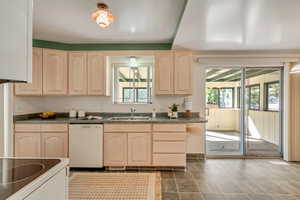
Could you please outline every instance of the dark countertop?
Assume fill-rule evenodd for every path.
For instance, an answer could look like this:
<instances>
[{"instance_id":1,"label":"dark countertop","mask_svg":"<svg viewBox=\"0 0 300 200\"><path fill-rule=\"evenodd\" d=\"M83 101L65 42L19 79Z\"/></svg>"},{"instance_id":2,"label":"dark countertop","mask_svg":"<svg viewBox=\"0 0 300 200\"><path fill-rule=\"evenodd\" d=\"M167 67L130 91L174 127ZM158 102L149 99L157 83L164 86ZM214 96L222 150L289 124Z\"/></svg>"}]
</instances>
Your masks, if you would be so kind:
<instances>
[{"instance_id":1,"label":"dark countertop","mask_svg":"<svg viewBox=\"0 0 300 200\"><path fill-rule=\"evenodd\" d=\"M158 114L156 118L152 118L145 120L126 120L120 119L116 120L112 120L109 118L116 116L131 116L129 115L124 113L120 114L114 113L91 113L91 115L94 115L104 117L100 120L96 119L88 120L89 119L84 119L70 118L65 115L60 114L54 119L42 119L33 114L26 116L15 116L15 120L14 118L15 123L49 123L57 123L80 124L92 124L115 123L207 123L207 120L206 120L202 118L198 117L200 115L195 114L190 118L186 118L179 114L179 118L175 119L170 119L164 114ZM138 113L134 116L150 116L149 113ZM90 115L90 113L87 114Z\"/></svg>"},{"instance_id":2,"label":"dark countertop","mask_svg":"<svg viewBox=\"0 0 300 200\"><path fill-rule=\"evenodd\" d=\"M40 176L47 172L47 171L61 162L59 159L29 159L7 158L0 158L0 172L1 176L0 183L0 200L6 199L33 181Z\"/></svg>"}]
</instances>

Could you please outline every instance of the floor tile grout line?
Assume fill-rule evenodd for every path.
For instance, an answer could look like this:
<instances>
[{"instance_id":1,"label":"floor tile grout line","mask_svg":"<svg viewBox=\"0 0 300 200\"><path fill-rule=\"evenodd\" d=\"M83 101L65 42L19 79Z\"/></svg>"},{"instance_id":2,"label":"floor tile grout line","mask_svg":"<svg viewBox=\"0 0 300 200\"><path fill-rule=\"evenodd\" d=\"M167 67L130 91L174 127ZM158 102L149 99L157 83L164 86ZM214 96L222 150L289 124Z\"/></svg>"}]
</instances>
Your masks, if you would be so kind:
<instances>
[{"instance_id":1,"label":"floor tile grout line","mask_svg":"<svg viewBox=\"0 0 300 200\"><path fill-rule=\"evenodd\" d=\"M176 187L178 198L180 200L181 200L181 195L180 197L179 189L177 181L174 170L173 172L173 176Z\"/></svg>"}]
</instances>

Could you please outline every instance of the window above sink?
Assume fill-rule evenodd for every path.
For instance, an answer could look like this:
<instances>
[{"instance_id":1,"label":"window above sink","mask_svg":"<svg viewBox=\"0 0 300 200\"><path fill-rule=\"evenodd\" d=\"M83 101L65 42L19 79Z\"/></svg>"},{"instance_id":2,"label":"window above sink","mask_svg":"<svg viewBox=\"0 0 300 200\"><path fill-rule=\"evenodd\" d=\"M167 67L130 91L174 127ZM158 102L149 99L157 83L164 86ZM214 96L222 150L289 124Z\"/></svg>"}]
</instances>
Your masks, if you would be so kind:
<instances>
[{"instance_id":1,"label":"window above sink","mask_svg":"<svg viewBox=\"0 0 300 200\"><path fill-rule=\"evenodd\" d=\"M152 102L153 71L154 61L154 56L111 56L110 61L112 69L113 85L113 103L118 104L151 104Z\"/></svg>"}]
</instances>

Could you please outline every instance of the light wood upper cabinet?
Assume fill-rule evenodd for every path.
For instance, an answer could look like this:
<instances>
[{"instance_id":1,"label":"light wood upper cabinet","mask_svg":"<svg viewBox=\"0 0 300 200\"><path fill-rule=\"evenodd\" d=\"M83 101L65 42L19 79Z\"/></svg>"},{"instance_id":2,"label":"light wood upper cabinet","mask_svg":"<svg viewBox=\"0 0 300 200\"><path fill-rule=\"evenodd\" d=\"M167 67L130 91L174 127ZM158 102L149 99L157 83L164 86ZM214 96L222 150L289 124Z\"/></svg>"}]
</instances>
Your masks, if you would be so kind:
<instances>
[{"instance_id":1,"label":"light wood upper cabinet","mask_svg":"<svg viewBox=\"0 0 300 200\"><path fill-rule=\"evenodd\" d=\"M87 53L85 52L69 52L69 94L72 95L86 95L87 93Z\"/></svg>"},{"instance_id":2,"label":"light wood upper cabinet","mask_svg":"<svg viewBox=\"0 0 300 200\"><path fill-rule=\"evenodd\" d=\"M88 71L87 69L88 75L88 95L106 95L106 71L105 56L100 52L88 52Z\"/></svg>"},{"instance_id":3,"label":"light wood upper cabinet","mask_svg":"<svg viewBox=\"0 0 300 200\"><path fill-rule=\"evenodd\" d=\"M15 94L18 95L42 95L42 73L43 57L43 53L41 48L33 48L32 57L32 83L16 83L15 86Z\"/></svg>"},{"instance_id":4,"label":"light wood upper cabinet","mask_svg":"<svg viewBox=\"0 0 300 200\"><path fill-rule=\"evenodd\" d=\"M107 166L126 166L127 164L127 134L125 133L104 133L104 165Z\"/></svg>"},{"instance_id":5,"label":"light wood upper cabinet","mask_svg":"<svg viewBox=\"0 0 300 200\"><path fill-rule=\"evenodd\" d=\"M43 91L44 95L66 95L68 91L68 73L67 56L67 52L65 51L47 49L43 49Z\"/></svg>"},{"instance_id":6,"label":"light wood upper cabinet","mask_svg":"<svg viewBox=\"0 0 300 200\"><path fill-rule=\"evenodd\" d=\"M36 132L17 132L19 133L15 133L15 137L14 138L15 142L14 149L15 147L14 153L15 157L41 157L41 137L40 133Z\"/></svg>"},{"instance_id":7,"label":"light wood upper cabinet","mask_svg":"<svg viewBox=\"0 0 300 200\"><path fill-rule=\"evenodd\" d=\"M190 51L175 51L174 56L174 91L175 95L188 95L192 94L192 55Z\"/></svg>"},{"instance_id":8,"label":"light wood upper cabinet","mask_svg":"<svg viewBox=\"0 0 300 200\"><path fill-rule=\"evenodd\" d=\"M42 152L41 152L43 157L68 157L68 133L42 133Z\"/></svg>"},{"instance_id":9,"label":"light wood upper cabinet","mask_svg":"<svg viewBox=\"0 0 300 200\"><path fill-rule=\"evenodd\" d=\"M151 147L151 134L149 133L128 133L128 165L131 166L150 166L151 164L151 154L152 156Z\"/></svg>"},{"instance_id":10,"label":"light wood upper cabinet","mask_svg":"<svg viewBox=\"0 0 300 200\"><path fill-rule=\"evenodd\" d=\"M158 95L173 95L174 91L174 57L172 52L170 51L166 51L168 52L160 52L156 53L155 58L155 94Z\"/></svg>"}]
</instances>

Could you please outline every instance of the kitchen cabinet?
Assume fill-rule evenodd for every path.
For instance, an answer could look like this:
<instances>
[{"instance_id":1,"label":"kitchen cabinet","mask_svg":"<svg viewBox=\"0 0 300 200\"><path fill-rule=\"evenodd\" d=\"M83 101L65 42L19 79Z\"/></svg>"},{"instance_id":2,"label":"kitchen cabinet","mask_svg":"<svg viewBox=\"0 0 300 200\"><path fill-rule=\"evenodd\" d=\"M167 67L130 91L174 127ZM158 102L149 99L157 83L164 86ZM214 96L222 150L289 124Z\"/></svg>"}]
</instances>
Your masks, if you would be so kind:
<instances>
[{"instance_id":1,"label":"kitchen cabinet","mask_svg":"<svg viewBox=\"0 0 300 200\"><path fill-rule=\"evenodd\" d=\"M14 138L15 142L14 149L14 153L15 157L41 157L41 136L39 132L18 132L17 134L16 132Z\"/></svg>"},{"instance_id":2,"label":"kitchen cabinet","mask_svg":"<svg viewBox=\"0 0 300 200\"><path fill-rule=\"evenodd\" d=\"M42 86L42 79L43 53L41 48L33 48L32 57L32 82L30 83L16 83L15 86L15 95L34 95L41 96L42 94L43 87Z\"/></svg>"},{"instance_id":3,"label":"kitchen cabinet","mask_svg":"<svg viewBox=\"0 0 300 200\"><path fill-rule=\"evenodd\" d=\"M106 89L106 69L105 56L100 52L88 52L88 66L87 70L88 76L88 95L101 95L103 96L107 94Z\"/></svg>"},{"instance_id":4,"label":"kitchen cabinet","mask_svg":"<svg viewBox=\"0 0 300 200\"><path fill-rule=\"evenodd\" d=\"M43 49L43 94L46 95L67 95L68 91L68 66L67 53L66 51L47 49Z\"/></svg>"},{"instance_id":5,"label":"kitchen cabinet","mask_svg":"<svg viewBox=\"0 0 300 200\"><path fill-rule=\"evenodd\" d=\"M125 133L104 133L104 166L126 166L127 164L127 134Z\"/></svg>"},{"instance_id":6,"label":"kitchen cabinet","mask_svg":"<svg viewBox=\"0 0 300 200\"><path fill-rule=\"evenodd\" d=\"M186 124L170 124L166 123L162 124L156 123L158 124L153 124L153 138L152 142L153 148L153 166L171 166L186 167Z\"/></svg>"},{"instance_id":7,"label":"kitchen cabinet","mask_svg":"<svg viewBox=\"0 0 300 200\"><path fill-rule=\"evenodd\" d=\"M149 133L128 133L128 166L150 166L151 164L151 134Z\"/></svg>"},{"instance_id":8,"label":"kitchen cabinet","mask_svg":"<svg viewBox=\"0 0 300 200\"><path fill-rule=\"evenodd\" d=\"M42 152L41 152L43 157L68 157L68 133L66 132L58 133L54 133L48 132L50 133L42 133L42 146Z\"/></svg>"},{"instance_id":9,"label":"kitchen cabinet","mask_svg":"<svg viewBox=\"0 0 300 200\"><path fill-rule=\"evenodd\" d=\"M69 94L72 95L87 95L87 53L85 52L69 52L69 78L68 76L69 82Z\"/></svg>"},{"instance_id":10,"label":"kitchen cabinet","mask_svg":"<svg viewBox=\"0 0 300 200\"><path fill-rule=\"evenodd\" d=\"M173 95L174 91L174 57L172 52L170 51L162 51L164 52L160 52L156 53L155 58L155 95Z\"/></svg>"},{"instance_id":11,"label":"kitchen cabinet","mask_svg":"<svg viewBox=\"0 0 300 200\"><path fill-rule=\"evenodd\" d=\"M33 4L33 0L0 0L0 7L1 11L0 14L1 34L0 41L1 45L0 46L0 82L6 82L7 80L31 82L32 66L32 26Z\"/></svg>"},{"instance_id":12,"label":"kitchen cabinet","mask_svg":"<svg viewBox=\"0 0 300 200\"><path fill-rule=\"evenodd\" d=\"M68 124L15 124L15 135L14 140L15 156L18 157L68 157Z\"/></svg>"},{"instance_id":13,"label":"kitchen cabinet","mask_svg":"<svg viewBox=\"0 0 300 200\"><path fill-rule=\"evenodd\" d=\"M191 95L192 93L192 55L190 51L175 51L174 56L174 94L177 95Z\"/></svg>"}]
</instances>

